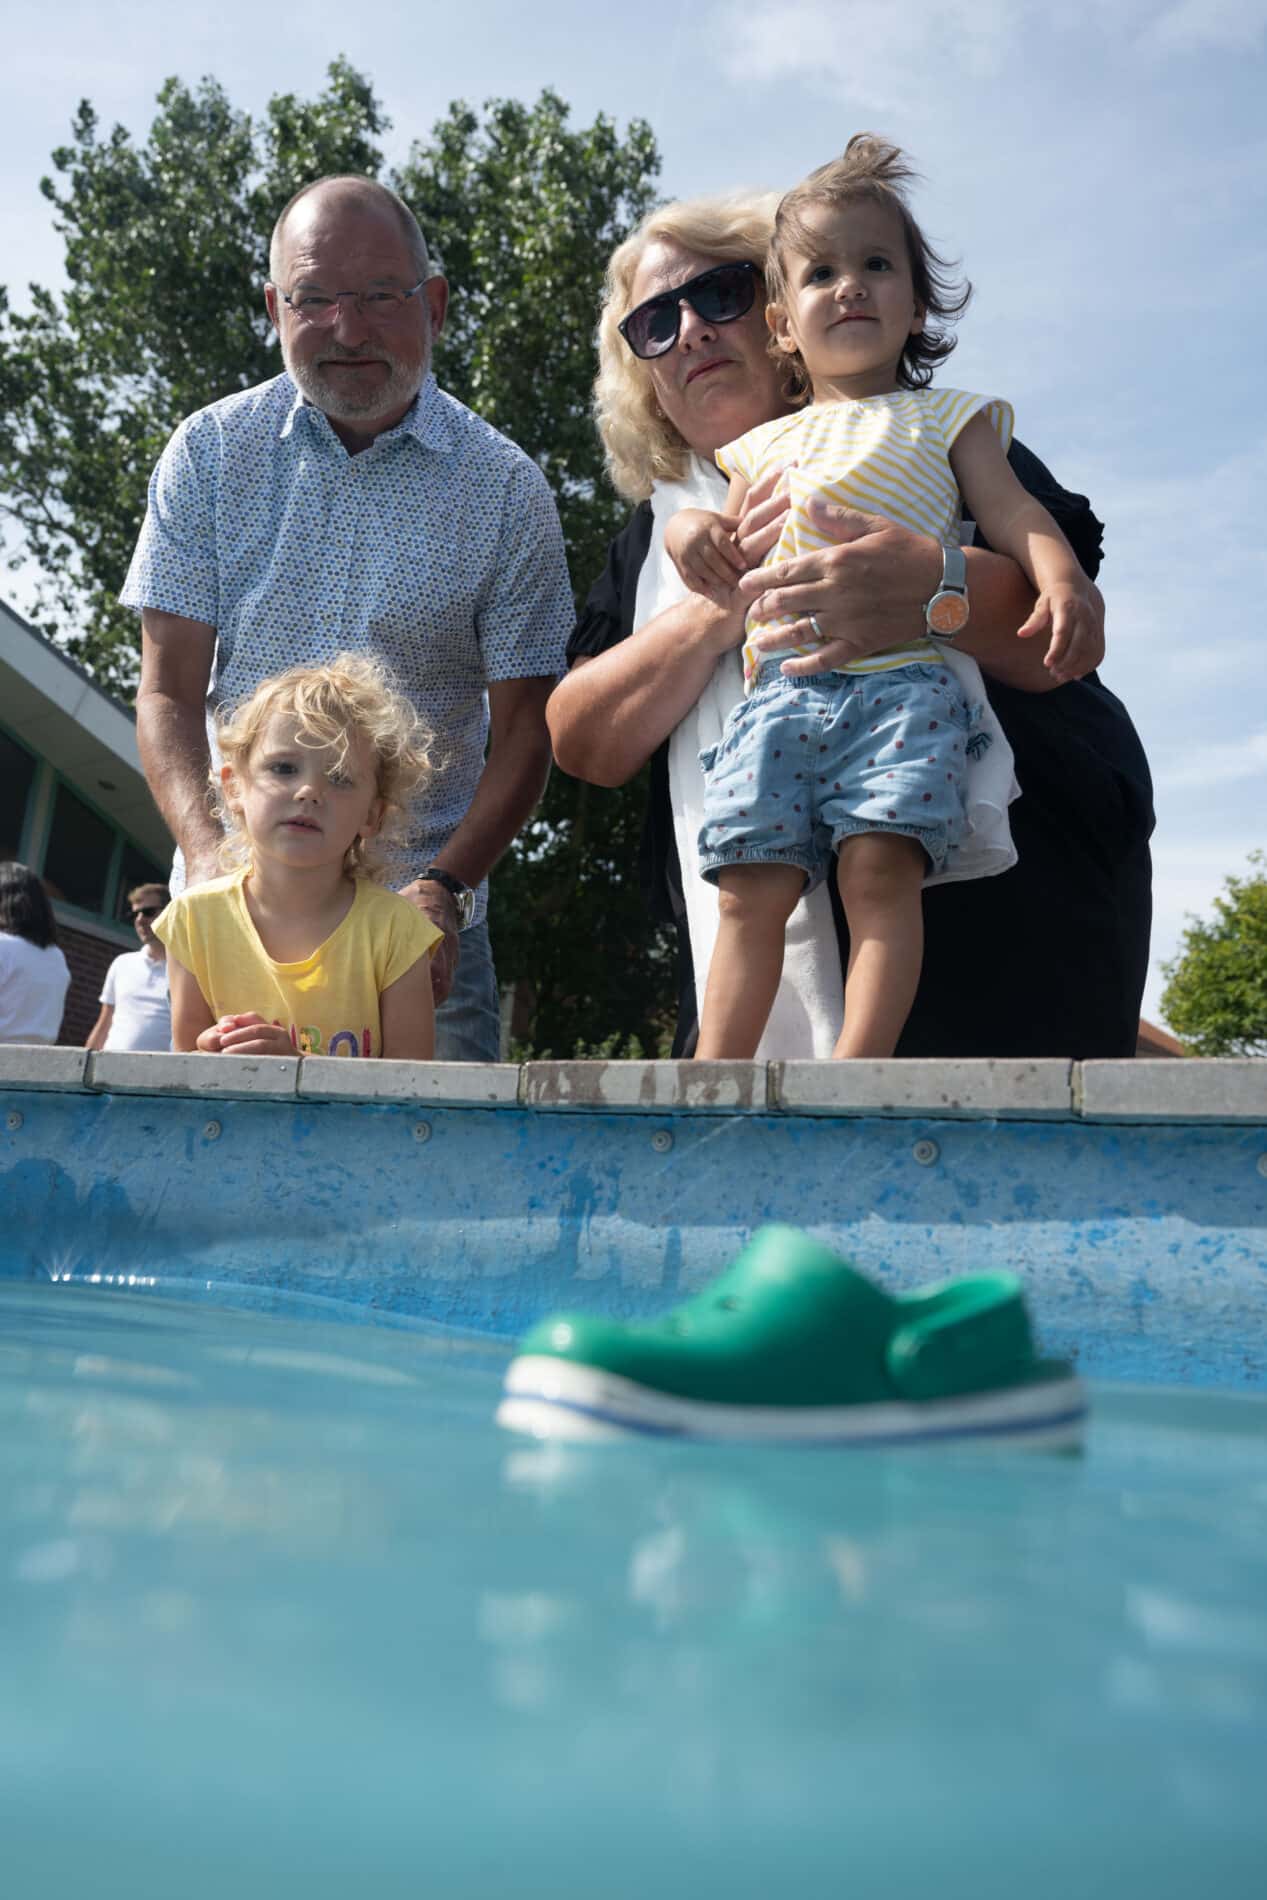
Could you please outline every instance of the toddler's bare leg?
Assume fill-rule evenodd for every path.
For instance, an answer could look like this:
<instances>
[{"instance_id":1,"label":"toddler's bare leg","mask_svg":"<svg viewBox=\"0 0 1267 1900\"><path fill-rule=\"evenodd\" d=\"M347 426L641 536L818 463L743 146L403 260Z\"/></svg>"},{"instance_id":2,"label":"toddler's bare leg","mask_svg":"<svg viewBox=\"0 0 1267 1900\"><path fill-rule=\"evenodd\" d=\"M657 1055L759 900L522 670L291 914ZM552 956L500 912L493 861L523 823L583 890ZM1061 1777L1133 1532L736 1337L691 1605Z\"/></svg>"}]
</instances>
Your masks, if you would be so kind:
<instances>
[{"instance_id":1,"label":"toddler's bare leg","mask_svg":"<svg viewBox=\"0 0 1267 1900\"><path fill-rule=\"evenodd\" d=\"M751 1058L755 1052L775 998L782 971L786 925L805 886L805 875L798 867L784 864L737 865L719 873L720 925L710 965L696 1058Z\"/></svg>"},{"instance_id":2,"label":"toddler's bare leg","mask_svg":"<svg viewBox=\"0 0 1267 1900\"><path fill-rule=\"evenodd\" d=\"M921 845L912 838L886 833L865 833L842 840L837 863L838 886L849 927L851 948L846 980L844 1024L834 1052L835 1058L892 1056L915 996L922 964L923 947L922 884L928 859Z\"/></svg>"}]
</instances>

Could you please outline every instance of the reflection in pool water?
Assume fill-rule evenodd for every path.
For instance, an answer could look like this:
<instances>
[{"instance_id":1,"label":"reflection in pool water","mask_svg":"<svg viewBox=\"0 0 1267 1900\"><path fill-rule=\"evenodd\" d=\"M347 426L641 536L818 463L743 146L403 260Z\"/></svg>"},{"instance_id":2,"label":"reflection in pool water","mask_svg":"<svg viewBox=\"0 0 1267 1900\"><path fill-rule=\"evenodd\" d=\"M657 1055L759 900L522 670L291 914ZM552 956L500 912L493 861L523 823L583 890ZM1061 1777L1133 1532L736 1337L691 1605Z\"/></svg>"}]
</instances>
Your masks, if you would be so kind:
<instances>
[{"instance_id":1,"label":"reflection in pool water","mask_svg":"<svg viewBox=\"0 0 1267 1900\"><path fill-rule=\"evenodd\" d=\"M11 1894L278 1897L644 1896L1003 1896L1259 1894L1265 1842L1260 1795L1267 1730L1267 1400L1100 1388L1082 1459L957 1448L867 1455L666 1445L540 1446L497 1433L491 1420L507 1352L469 1337L354 1329L94 1289L0 1286L0 1823Z\"/></svg>"}]
</instances>

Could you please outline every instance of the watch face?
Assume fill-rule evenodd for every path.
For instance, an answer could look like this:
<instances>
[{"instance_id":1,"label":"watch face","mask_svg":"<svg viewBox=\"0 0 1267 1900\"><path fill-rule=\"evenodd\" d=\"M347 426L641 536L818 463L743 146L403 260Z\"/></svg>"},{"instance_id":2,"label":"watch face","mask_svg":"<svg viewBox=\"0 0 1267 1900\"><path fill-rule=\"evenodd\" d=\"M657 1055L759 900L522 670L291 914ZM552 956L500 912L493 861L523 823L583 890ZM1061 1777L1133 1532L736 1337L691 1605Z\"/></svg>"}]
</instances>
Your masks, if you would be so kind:
<instances>
[{"instance_id":1,"label":"watch face","mask_svg":"<svg viewBox=\"0 0 1267 1900\"><path fill-rule=\"evenodd\" d=\"M941 591L934 595L927 605L926 620L929 631L951 638L966 626L969 616L968 602L963 594L951 591Z\"/></svg>"}]
</instances>

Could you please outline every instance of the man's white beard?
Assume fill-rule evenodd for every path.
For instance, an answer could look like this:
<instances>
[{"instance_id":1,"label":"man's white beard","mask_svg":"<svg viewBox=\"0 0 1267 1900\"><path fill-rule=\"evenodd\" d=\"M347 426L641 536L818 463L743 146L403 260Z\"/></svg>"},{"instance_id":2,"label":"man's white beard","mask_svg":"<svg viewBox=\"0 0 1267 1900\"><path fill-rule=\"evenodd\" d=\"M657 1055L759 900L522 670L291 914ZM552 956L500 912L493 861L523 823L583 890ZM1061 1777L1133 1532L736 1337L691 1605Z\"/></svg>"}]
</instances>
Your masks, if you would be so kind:
<instances>
[{"instance_id":1,"label":"man's white beard","mask_svg":"<svg viewBox=\"0 0 1267 1900\"><path fill-rule=\"evenodd\" d=\"M418 393L426 373L426 364L405 367L383 351L383 356L390 369L389 378L376 390L359 395L332 384L317 364L290 362L284 350L283 355L289 375L308 401L334 421L353 423L372 421L407 406Z\"/></svg>"}]
</instances>

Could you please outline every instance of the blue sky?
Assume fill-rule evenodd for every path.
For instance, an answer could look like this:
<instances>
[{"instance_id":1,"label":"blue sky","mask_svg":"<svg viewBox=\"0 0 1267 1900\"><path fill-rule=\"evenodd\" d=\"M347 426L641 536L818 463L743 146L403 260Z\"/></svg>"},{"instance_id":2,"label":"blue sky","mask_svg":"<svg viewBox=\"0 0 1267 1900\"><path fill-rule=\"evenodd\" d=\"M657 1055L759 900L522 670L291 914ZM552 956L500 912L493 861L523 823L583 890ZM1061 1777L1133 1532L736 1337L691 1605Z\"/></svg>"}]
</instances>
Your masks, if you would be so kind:
<instances>
[{"instance_id":1,"label":"blue sky","mask_svg":"<svg viewBox=\"0 0 1267 1900\"><path fill-rule=\"evenodd\" d=\"M1225 877L1267 840L1267 675L1263 664L1267 495L1267 0L1067 0L1059 10L1032 0L695 0L649 0L628 9L563 0L465 0L461 7L419 0L354 11L319 0L278 13L238 0L187 13L155 0L122 0L112 9L62 0L55 10L22 9L9 24L0 101L0 276L20 303L25 282L59 283L61 251L37 184L81 97L143 136L163 77L216 75L239 106L257 110L274 90L317 91L329 60L341 52L370 77L394 124L387 156L398 159L455 98L532 97L549 84L571 103L576 119L647 117L660 142L666 196L752 184L784 187L841 148L853 130L877 129L911 150L927 180L916 207L935 242L960 258L977 288L948 377L1013 401L1021 437L1105 518L1110 653L1103 676L1129 705L1150 752L1158 789L1157 914L1147 1013L1159 1015L1157 963L1174 951L1186 911L1207 912Z\"/></svg>"}]
</instances>

